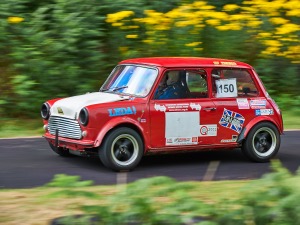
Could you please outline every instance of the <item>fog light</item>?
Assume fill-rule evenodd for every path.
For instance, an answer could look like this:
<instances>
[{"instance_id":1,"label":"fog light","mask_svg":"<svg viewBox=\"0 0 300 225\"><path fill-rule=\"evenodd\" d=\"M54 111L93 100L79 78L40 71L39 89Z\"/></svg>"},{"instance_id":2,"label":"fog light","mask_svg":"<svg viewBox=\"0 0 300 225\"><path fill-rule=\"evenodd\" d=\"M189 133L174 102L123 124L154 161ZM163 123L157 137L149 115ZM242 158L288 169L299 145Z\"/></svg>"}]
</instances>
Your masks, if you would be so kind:
<instances>
[{"instance_id":1,"label":"fog light","mask_svg":"<svg viewBox=\"0 0 300 225\"><path fill-rule=\"evenodd\" d=\"M83 131L82 133L82 137L86 137L87 135L87 131Z\"/></svg>"},{"instance_id":2,"label":"fog light","mask_svg":"<svg viewBox=\"0 0 300 225\"><path fill-rule=\"evenodd\" d=\"M48 131L48 125L44 125L43 128L45 131Z\"/></svg>"}]
</instances>

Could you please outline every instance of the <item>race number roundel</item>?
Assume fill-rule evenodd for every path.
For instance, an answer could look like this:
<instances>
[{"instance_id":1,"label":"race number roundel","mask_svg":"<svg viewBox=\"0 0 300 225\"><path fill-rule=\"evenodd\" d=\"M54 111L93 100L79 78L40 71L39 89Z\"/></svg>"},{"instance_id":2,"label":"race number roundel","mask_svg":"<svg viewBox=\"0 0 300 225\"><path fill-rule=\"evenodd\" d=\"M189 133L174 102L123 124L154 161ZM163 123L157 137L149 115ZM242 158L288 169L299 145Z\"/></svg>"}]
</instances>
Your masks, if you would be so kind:
<instances>
[{"instance_id":1,"label":"race number roundel","mask_svg":"<svg viewBox=\"0 0 300 225\"><path fill-rule=\"evenodd\" d=\"M232 78L228 79L223 79L217 80L215 81L217 90L217 94L216 97L237 97L237 87L236 78Z\"/></svg>"}]
</instances>

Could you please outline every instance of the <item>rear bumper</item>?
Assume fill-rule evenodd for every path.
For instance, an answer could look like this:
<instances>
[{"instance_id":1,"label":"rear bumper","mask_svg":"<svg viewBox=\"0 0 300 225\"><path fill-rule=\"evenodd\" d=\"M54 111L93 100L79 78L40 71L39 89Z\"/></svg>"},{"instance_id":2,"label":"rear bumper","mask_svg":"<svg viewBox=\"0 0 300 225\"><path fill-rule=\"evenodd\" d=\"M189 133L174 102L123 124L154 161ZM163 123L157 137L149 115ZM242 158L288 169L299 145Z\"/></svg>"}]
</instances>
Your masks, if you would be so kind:
<instances>
[{"instance_id":1,"label":"rear bumper","mask_svg":"<svg viewBox=\"0 0 300 225\"><path fill-rule=\"evenodd\" d=\"M83 150L87 148L93 148L94 146L94 141L90 140L75 140L66 138L58 137L58 139L55 138L57 137L46 132L46 134L42 136L50 143L55 146L58 144L58 147L61 147L77 151Z\"/></svg>"}]
</instances>

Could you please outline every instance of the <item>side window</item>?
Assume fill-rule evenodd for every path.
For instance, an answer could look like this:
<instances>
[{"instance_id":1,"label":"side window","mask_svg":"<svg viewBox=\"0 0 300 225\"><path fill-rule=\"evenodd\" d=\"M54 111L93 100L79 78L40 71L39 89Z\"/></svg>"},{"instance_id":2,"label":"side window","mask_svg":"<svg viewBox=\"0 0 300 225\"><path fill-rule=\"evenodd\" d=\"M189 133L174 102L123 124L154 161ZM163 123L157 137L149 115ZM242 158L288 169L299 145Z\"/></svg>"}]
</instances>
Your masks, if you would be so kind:
<instances>
[{"instance_id":1,"label":"side window","mask_svg":"<svg viewBox=\"0 0 300 225\"><path fill-rule=\"evenodd\" d=\"M207 97L207 75L206 71L201 69L202 70L170 70L165 73L155 93L154 98L157 99L172 99L195 98L203 98Z\"/></svg>"},{"instance_id":2,"label":"side window","mask_svg":"<svg viewBox=\"0 0 300 225\"><path fill-rule=\"evenodd\" d=\"M203 98L207 97L207 74L205 70L199 69L201 70L188 70L187 73L186 79L187 85L189 89L190 93L190 98Z\"/></svg>"},{"instance_id":3,"label":"side window","mask_svg":"<svg viewBox=\"0 0 300 225\"><path fill-rule=\"evenodd\" d=\"M247 70L239 69L214 69L212 72L213 92L214 96L218 98L227 97L245 97L250 96L248 97L257 96L258 92L254 82L253 81L251 76Z\"/></svg>"}]
</instances>

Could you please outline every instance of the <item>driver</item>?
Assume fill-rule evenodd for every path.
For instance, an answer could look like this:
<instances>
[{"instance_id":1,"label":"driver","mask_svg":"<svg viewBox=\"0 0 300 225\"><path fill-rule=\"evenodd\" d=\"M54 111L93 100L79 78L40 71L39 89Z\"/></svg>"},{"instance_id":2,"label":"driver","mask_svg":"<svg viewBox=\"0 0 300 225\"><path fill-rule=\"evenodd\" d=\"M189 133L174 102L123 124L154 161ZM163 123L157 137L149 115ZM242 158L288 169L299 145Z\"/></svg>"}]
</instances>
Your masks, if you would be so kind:
<instances>
[{"instance_id":1,"label":"driver","mask_svg":"<svg viewBox=\"0 0 300 225\"><path fill-rule=\"evenodd\" d=\"M169 71L163 79L155 93L155 99L173 99L184 98L185 96L183 85L180 78L180 74L179 71Z\"/></svg>"}]
</instances>

